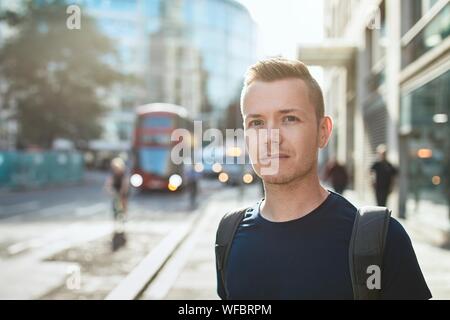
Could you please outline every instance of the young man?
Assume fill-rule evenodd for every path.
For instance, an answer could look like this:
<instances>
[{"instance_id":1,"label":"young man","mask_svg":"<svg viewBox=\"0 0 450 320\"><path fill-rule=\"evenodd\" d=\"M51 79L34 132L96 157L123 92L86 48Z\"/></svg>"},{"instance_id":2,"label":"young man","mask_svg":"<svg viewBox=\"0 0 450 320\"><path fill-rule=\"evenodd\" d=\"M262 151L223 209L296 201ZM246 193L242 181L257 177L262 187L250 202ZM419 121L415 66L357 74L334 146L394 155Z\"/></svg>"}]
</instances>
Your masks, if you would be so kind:
<instances>
[{"instance_id":1,"label":"young man","mask_svg":"<svg viewBox=\"0 0 450 320\"><path fill-rule=\"evenodd\" d=\"M248 70L241 98L241 109L246 133L252 130L269 132L266 140L257 141L258 147L267 146L266 154L257 151L249 145L249 154L255 171L264 182L265 197L246 211L236 230L224 268L224 282L218 270L218 294L223 299L353 299L352 284L348 261L350 240L357 209L348 201L338 194L325 189L320 184L317 171L318 150L326 146L332 130L332 119L324 114L324 104L321 89L304 64L298 61L279 58L274 58L258 62ZM389 225L381 270L381 299L429 299L431 294L425 282L408 235L399 223L392 218L388 221ZM267 161L277 162L275 173L265 169ZM277 135L271 136L270 131L277 131Z\"/></svg>"}]
</instances>

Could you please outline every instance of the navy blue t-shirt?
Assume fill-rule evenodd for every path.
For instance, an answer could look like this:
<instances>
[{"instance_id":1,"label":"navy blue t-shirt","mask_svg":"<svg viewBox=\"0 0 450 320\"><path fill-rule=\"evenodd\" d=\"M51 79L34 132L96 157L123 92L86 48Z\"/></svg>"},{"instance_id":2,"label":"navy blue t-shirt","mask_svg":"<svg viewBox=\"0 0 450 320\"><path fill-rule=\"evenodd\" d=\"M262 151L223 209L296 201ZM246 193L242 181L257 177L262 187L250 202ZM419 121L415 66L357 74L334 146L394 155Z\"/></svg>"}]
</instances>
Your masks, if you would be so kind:
<instances>
[{"instance_id":1,"label":"navy blue t-shirt","mask_svg":"<svg viewBox=\"0 0 450 320\"><path fill-rule=\"evenodd\" d=\"M338 194L330 191L330 194L322 204L304 217L286 222L270 222L259 214L259 202L245 213L244 218L237 230L230 251L226 268L226 284L229 294L229 299L353 299L353 295L348 260L348 248L357 209L348 201ZM409 237L399 222L391 218L388 231L381 275L381 299L430 299L431 295L421 271ZM222 284L218 280L218 294L224 300L225 294Z\"/></svg>"}]
</instances>

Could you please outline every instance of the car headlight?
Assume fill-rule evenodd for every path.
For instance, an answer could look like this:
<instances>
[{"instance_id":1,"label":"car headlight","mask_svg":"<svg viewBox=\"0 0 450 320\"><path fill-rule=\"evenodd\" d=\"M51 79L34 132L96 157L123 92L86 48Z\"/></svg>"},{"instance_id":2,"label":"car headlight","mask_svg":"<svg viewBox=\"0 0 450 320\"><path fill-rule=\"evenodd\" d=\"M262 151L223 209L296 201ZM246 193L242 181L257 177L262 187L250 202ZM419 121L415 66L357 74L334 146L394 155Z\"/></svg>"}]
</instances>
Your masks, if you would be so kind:
<instances>
[{"instance_id":1,"label":"car headlight","mask_svg":"<svg viewBox=\"0 0 450 320\"><path fill-rule=\"evenodd\" d=\"M253 175L249 173L247 173L243 175L243 179L242 177L244 183L249 184L253 181Z\"/></svg>"},{"instance_id":2,"label":"car headlight","mask_svg":"<svg viewBox=\"0 0 450 320\"><path fill-rule=\"evenodd\" d=\"M181 176L177 174L174 174L170 176L169 181L169 185L173 186L173 187L177 188L182 185L182 180Z\"/></svg>"},{"instance_id":3,"label":"car headlight","mask_svg":"<svg viewBox=\"0 0 450 320\"><path fill-rule=\"evenodd\" d=\"M219 181L223 183L227 182L229 178L228 174L224 172L221 172L218 177Z\"/></svg>"},{"instance_id":4,"label":"car headlight","mask_svg":"<svg viewBox=\"0 0 450 320\"><path fill-rule=\"evenodd\" d=\"M222 171L222 165L219 163L214 163L212 167L212 170L216 173L220 173L218 172Z\"/></svg>"},{"instance_id":5,"label":"car headlight","mask_svg":"<svg viewBox=\"0 0 450 320\"><path fill-rule=\"evenodd\" d=\"M168 185L168 189L171 191L176 191L178 187L175 186L169 183Z\"/></svg>"},{"instance_id":6,"label":"car headlight","mask_svg":"<svg viewBox=\"0 0 450 320\"><path fill-rule=\"evenodd\" d=\"M227 156L232 157L239 157L242 153L242 152L241 148L237 147L232 147L227 150Z\"/></svg>"},{"instance_id":7,"label":"car headlight","mask_svg":"<svg viewBox=\"0 0 450 320\"><path fill-rule=\"evenodd\" d=\"M133 174L130 178L130 182L133 187L140 187L142 184L143 183L143 179L141 175L137 174Z\"/></svg>"},{"instance_id":8,"label":"car headlight","mask_svg":"<svg viewBox=\"0 0 450 320\"><path fill-rule=\"evenodd\" d=\"M204 169L204 167L202 163L196 163L194 166L194 170L199 173L203 171Z\"/></svg>"}]
</instances>

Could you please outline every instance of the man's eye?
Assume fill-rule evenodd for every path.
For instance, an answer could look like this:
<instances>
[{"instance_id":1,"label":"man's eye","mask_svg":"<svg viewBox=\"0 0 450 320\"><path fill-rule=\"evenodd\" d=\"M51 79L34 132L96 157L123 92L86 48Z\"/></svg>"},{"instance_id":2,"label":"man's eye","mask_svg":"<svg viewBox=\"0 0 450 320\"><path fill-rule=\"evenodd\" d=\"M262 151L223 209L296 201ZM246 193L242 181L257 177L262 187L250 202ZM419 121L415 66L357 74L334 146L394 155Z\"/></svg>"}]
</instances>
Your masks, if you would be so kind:
<instances>
[{"instance_id":1,"label":"man's eye","mask_svg":"<svg viewBox=\"0 0 450 320\"><path fill-rule=\"evenodd\" d=\"M295 116L287 116L285 117L284 117L283 121L286 122L296 122L300 120Z\"/></svg>"},{"instance_id":2,"label":"man's eye","mask_svg":"<svg viewBox=\"0 0 450 320\"><path fill-rule=\"evenodd\" d=\"M250 127L259 126L263 124L263 121L261 120L253 120L249 122L248 126Z\"/></svg>"}]
</instances>

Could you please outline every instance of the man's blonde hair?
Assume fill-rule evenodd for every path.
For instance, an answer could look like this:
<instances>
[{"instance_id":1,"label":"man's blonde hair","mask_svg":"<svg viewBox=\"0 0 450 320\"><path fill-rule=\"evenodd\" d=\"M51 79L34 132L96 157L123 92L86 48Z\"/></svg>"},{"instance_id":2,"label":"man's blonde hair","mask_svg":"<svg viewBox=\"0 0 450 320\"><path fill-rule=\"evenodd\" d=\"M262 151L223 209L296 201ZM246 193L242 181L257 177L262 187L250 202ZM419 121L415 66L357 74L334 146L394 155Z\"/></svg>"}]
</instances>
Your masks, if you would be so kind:
<instances>
[{"instance_id":1,"label":"man's blonde hair","mask_svg":"<svg viewBox=\"0 0 450 320\"><path fill-rule=\"evenodd\" d=\"M249 67L246 73L241 98L241 112L242 110L242 99L246 91L246 89L252 82L257 81L269 82L291 78L296 79L301 79L306 85L308 89L308 95L311 103L315 106L316 112L316 116L318 121L324 117L324 101L322 91L318 83L311 75L306 65L300 61L278 57L258 61L257 63Z\"/></svg>"}]
</instances>

